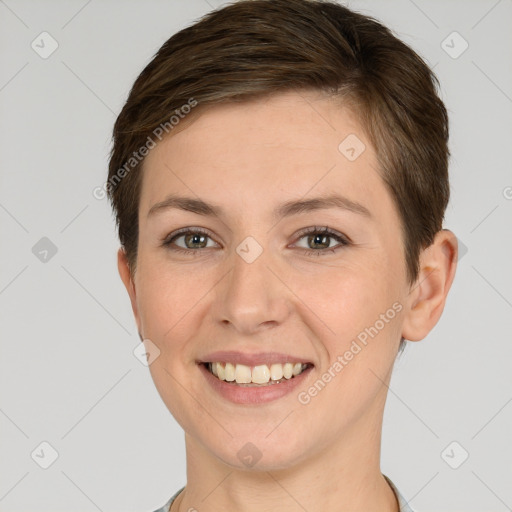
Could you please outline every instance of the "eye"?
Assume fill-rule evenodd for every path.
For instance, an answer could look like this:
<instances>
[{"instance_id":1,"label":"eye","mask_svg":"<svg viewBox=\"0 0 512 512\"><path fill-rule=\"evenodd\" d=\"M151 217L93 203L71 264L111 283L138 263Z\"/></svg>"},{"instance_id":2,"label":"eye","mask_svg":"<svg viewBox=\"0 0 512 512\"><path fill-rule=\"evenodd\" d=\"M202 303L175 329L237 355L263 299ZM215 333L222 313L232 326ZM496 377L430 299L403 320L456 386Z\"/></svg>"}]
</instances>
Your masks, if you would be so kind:
<instances>
[{"instance_id":1,"label":"eye","mask_svg":"<svg viewBox=\"0 0 512 512\"><path fill-rule=\"evenodd\" d=\"M334 231L327 227L313 227L305 229L299 233L299 240L305 239L306 247L302 246L306 255L320 256L335 252L342 247L351 244L349 238L342 234ZM337 242L333 244L333 240Z\"/></svg>"},{"instance_id":2,"label":"eye","mask_svg":"<svg viewBox=\"0 0 512 512\"><path fill-rule=\"evenodd\" d=\"M201 228L184 228L184 229L174 232L164 239L162 245L173 251L186 253L189 254L193 254L207 248L218 245L211 239L209 232ZM209 244L208 240L210 240L213 244Z\"/></svg>"},{"instance_id":3,"label":"eye","mask_svg":"<svg viewBox=\"0 0 512 512\"><path fill-rule=\"evenodd\" d=\"M319 227L315 226L302 230L299 234L298 241L305 240L306 247L302 246L304 254L318 256L336 252L339 248L352 244L348 237L327 227ZM209 232L202 228L184 228L172 233L162 241L162 245L172 251L194 255L206 249L219 246L213 240ZM300 244L296 242L295 246L301 248ZM338 243L331 243L334 241Z\"/></svg>"}]
</instances>

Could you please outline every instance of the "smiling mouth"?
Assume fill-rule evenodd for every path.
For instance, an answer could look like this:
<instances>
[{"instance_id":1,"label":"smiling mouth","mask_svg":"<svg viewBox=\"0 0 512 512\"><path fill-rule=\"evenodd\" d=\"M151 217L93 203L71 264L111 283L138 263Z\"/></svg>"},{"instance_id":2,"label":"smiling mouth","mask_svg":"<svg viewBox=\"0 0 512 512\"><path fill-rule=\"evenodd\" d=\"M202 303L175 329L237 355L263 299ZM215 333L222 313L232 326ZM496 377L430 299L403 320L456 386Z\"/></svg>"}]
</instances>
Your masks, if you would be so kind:
<instances>
[{"instance_id":1,"label":"smiling mouth","mask_svg":"<svg viewBox=\"0 0 512 512\"><path fill-rule=\"evenodd\" d=\"M208 362L202 363L208 371L218 379L230 384L249 387L273 385L288 381L300 375L314 366L309 363L276 363L268 365L259 365L251 367L243 364L235 364L227 362Z\"/></svg>"}]
</instances>

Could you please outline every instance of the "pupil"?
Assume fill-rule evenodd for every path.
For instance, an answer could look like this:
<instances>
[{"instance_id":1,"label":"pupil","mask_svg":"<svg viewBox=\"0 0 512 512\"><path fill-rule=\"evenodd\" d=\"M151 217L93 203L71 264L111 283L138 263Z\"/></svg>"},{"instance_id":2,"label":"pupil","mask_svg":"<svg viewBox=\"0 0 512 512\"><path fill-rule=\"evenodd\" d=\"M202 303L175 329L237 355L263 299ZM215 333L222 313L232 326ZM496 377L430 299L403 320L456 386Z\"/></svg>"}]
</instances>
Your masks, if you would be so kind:
<instances>
[{"instance_id":1,"label":"pupil","mask_svg":"<svg viewBox=\"0 0 512 512\"><path fill-rule=\"evenodd\" d=\"M313 238L313 242L315 245L318 244L325 246L327 246L330 244L321 241L324 240L329 237L322 235L314 235L314 236L310 238Z\"/></svg>"},{"instance_id":2,"label":"pupil","mask_svg":"<svg viewBox=\"0 0 512 512\"><path fill-rule=\"evenodd\" d=\"M204 243L204 235L196 234L192 234L187 237L187 242L191 242L190 243L195 245L196 244Z\"/></svg>"}]
</instances>

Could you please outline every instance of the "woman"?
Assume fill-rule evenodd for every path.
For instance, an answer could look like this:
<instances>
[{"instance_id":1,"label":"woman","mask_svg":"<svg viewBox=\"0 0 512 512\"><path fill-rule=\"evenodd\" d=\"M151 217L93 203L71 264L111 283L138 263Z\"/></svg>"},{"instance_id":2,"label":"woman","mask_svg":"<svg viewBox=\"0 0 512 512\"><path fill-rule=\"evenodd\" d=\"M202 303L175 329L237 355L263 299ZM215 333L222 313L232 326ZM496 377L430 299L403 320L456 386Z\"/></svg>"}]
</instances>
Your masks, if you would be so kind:
<instances>
[{"instance_id":1,"label":"woman","mask_svg":"<svg viewBox=\"0 0 512 512\"><path fill-rule=\"evenodd\" d=\"M159 511L274 510L406 512L411 510L391 480L380 472L380 449L383 412L393 363L404 342L422 340L439 320L455 273L458 246L454 235L441 227L448 199L448 113L436 92L436 78L418 55L378 22L335 3L306 0L244 0L215 11L169 39L139 76L115 125L107 188L117 218L121 247L118 254L119 272L129 294L140 337L144 343L153 380L166 406L184 429L187 455L187 483Z\"/></svg>"}]
</instances>

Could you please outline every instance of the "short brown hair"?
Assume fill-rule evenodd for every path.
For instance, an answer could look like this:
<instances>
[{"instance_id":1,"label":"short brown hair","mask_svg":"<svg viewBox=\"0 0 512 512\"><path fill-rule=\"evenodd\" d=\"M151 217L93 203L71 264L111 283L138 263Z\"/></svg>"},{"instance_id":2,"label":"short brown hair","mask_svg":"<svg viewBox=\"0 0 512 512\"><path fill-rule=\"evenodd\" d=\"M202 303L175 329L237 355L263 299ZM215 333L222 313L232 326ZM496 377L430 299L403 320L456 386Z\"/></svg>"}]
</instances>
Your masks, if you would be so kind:
<instances>
[{"instance_id":1,"label":"short brown hair","mask_svg":"<svg viewBox=\"0 0 512 512\"><path fill-rule=\"evenodd\" d=\"M332 1L314 0L242 0L208 14L196 23L178 32L166 41L136 80L114 126L113 143L109 166L108 193L115 211L120 241L126 252L130 268L134 273L137 257L139 200L143 160L134 160L131 170L125 165L163 123L169 124L170 116L182 113L183 106L193 101L201 105L250 99L292 89L315 89L339 97L351 106L376 151L382 177L394 200L401 218L408 278L412 284L417 277L420 251L431 244L442 223L449 196L448 167L448 116L444 105L436 92L439 84L434 74L420 56L374 18L358 13Z\"/></svg>"}]
</instances>

